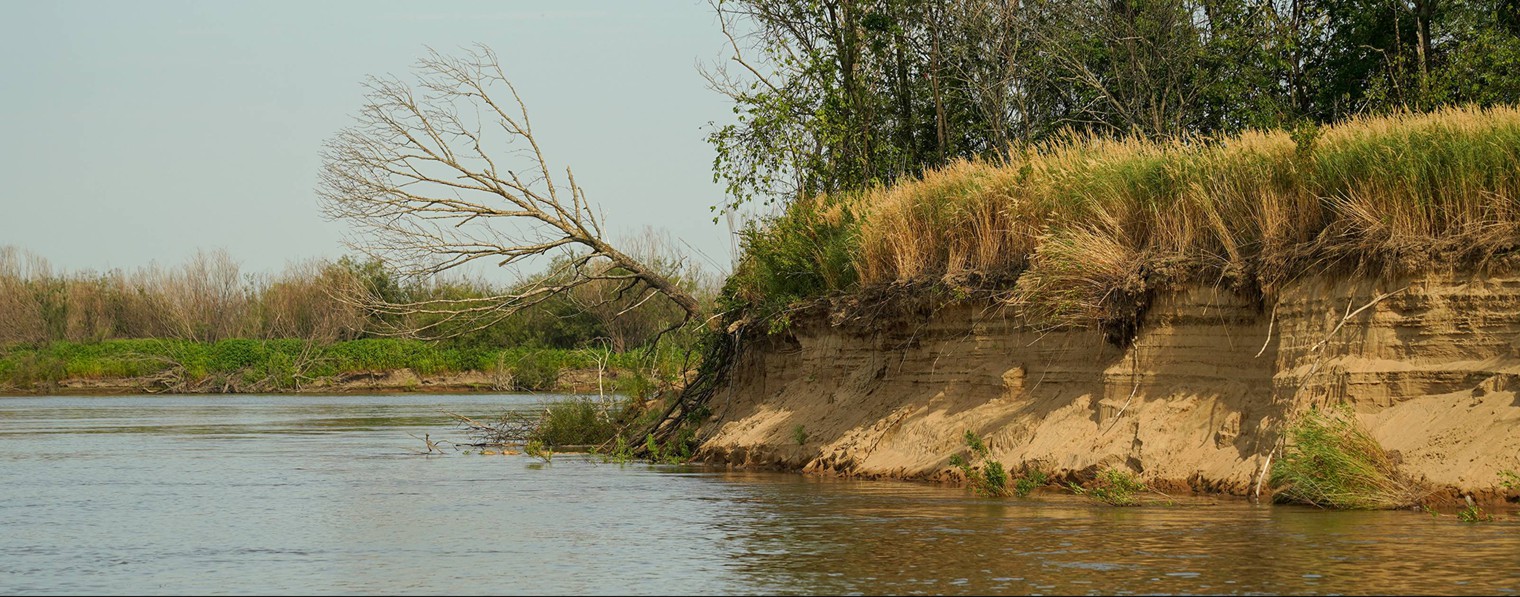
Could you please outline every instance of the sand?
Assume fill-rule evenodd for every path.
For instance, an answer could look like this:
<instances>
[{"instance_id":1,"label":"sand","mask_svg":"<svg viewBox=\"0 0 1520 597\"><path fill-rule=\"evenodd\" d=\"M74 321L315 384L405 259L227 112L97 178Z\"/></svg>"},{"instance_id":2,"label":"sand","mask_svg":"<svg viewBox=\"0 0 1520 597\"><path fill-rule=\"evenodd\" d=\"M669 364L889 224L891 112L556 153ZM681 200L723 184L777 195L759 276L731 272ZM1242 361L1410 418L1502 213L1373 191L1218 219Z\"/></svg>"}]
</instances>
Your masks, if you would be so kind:
<instances>
[{"instance_id":1,"label":"sand","mask_svg":"<svg viewBox=\"0 0 1520 597\"><path fill-rule=\"evenodd\" d=\"M1398 459L1405 474L1424 480L1450 500L1466 493L1502 499L1500 472L1520 468L1520 274L1474 278L1434 275L1398 280L1353 282L1312 279L1290 285L1266 301L1249 299L1226 290L1198 287L1156 297L1132 343L1119 349L1093 330L1038 328L996 303L961 303L925 314L911 310L867 323L842 323L824 313L796 320L788 334L742 338L740 358L729 386L714 397L698 457L737 466L784 468L819 474L952 481L959 479L948 459L964 450L962 436L968 429L986 438L993 457L1012 470L1035 465L1064 479L1083 480L1105 467L1127 467L1157 488L1250 496L1293 415L1315 405L1348 404L1362 424Z\"/></svg>"}]
</instances>

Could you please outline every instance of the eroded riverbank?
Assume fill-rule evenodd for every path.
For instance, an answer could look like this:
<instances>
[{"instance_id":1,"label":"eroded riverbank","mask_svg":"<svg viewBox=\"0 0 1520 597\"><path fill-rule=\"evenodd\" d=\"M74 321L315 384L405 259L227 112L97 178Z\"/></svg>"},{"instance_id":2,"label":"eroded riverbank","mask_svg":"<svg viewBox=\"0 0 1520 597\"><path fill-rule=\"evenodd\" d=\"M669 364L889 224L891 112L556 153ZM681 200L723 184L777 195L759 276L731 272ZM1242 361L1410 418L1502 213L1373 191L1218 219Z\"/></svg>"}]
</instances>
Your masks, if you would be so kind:
<instances>
[{"instance_id":1,"label":"eroded riverbank","mask_svg":"<svg viewBox=\"0 0 1520 597\"><path fill-rule=\"evenodd\" d=\"M1036 466L1061 478L1088 478L1103 467L1125 467L1159 488L1254 496L1272 455L1280 455L1285 423L1304 408L1346 404L1408 474L1431 484L1448 503L1466 493L1493 503L1520 496L1501 485L1501 472L1520 469L1520 276L1496 276L1433 275L1400 280L1355 282L1317 279L1295 282L1268 304L1221 289L1198 287L1153 298L1132 341L1118 347L1097 330L1037 327L993 303L960 302L928 313L905 307L862 322L823 311L797 318L787 334L749 338L730 382L711 401L713 417L700 456L718 462L868 478L953 479L950 457L964 450L962 435L968 429L987 439L993 457L1011 470Z\"/></svg>"}]
</instances>

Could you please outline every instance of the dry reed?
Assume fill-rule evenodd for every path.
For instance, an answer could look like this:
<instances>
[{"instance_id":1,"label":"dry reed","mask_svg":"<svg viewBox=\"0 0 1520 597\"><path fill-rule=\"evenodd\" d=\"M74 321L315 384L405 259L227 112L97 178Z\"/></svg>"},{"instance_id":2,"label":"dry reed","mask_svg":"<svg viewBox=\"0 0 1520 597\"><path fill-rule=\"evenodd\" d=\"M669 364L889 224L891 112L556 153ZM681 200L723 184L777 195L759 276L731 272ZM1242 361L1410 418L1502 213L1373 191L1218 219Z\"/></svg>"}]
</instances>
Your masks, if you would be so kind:
<instances>
[{"instance_id":1,"label":"dry reed","mask_svg":"<svg viewBox=\"0 0 1520 597\"><path fill-rule=\"evenodd\" d=\"M862 215L853 263L863 287L931 281L975 271L990 279L1020 277L1007 297L1030 312L1055 323L1084 323L1122 317L1145 292L1165 284L1200 279L1269 293L1292 278L1339 268L1377 275L1428 268L1479 266L1520 244L1520 108L1454 108L1432 113L1359 118L1321 129L1248 133L1225 140L1068 139L1015 154L1000 163L966 160L926 174L921 180L868 191L854 201Z\"/></svg>"}]
</instances>

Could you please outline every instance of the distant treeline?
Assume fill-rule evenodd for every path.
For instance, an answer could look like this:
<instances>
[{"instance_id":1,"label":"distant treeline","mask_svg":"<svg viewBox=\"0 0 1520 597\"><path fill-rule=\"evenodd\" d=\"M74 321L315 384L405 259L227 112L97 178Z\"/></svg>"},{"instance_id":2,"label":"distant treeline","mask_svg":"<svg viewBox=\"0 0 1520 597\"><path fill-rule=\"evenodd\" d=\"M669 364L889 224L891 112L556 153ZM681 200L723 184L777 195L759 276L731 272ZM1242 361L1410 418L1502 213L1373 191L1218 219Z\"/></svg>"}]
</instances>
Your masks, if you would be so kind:
<instances>
[{"instance_id":1,"label":"distant treeline","mask_svg":"<svg viewBox=\"0 0 1520 597\"><path fill-rule=\"evenodd\" d=\"M501 321L453 320L429 327L441 314L384 314L367 309L363 297L372 295L396 302L500 296L513 290L473 279L410 281L393 276L380 262L351 259L301 262L275 274L247 273L226 252L203 252L179 266L93 272L60 272L43 258L14 247L0 247L0 346L57 342L85 343L124 339L159 339L213 343L229 339L296 339L329 342L398 335L441 340L454 347L608 348L618 353L645 345L661 331L682 319L680 308L659 299L635 305L636 296L617 296L612 287L592 284L544 303L532 310ZM700 271L669 258L663 262L677 272L676 278L695 287L711 286ZM405 332L427 327L422 335ZM521 283L542 283L542 276Z\"/></svg>"},{"instance_id":2,"label":"distant treeline","mask_svg":"<svg viewBox=\"0 0 1520 597\"><path fill-rule=\"evenodd\" d=\"M404 369L424 378L472 373L482 374L445 389L476 389L532 391L583 391L597 389L642 397L653 393L658 383L676 380L690 364L681 346L667 342L654 349L615 353L604 347L572 349L466 346L393 338L376 338L322 343L303 339L233 339L210 342L167 339L125 339L83 343L56 341L41 345L12 345L0 349L0 392L55 392L65 382L76 382L83 391L125 391L187 393L232 393L348 390L344 380L368 380ZM383 388L389 390L421 389L421 379L403 377ZM602 376L578 381L562 379L562 373L572 370L598 370ZM90 386L89 380L103 380L107 386Z\"/></svg>"}]
</instances>

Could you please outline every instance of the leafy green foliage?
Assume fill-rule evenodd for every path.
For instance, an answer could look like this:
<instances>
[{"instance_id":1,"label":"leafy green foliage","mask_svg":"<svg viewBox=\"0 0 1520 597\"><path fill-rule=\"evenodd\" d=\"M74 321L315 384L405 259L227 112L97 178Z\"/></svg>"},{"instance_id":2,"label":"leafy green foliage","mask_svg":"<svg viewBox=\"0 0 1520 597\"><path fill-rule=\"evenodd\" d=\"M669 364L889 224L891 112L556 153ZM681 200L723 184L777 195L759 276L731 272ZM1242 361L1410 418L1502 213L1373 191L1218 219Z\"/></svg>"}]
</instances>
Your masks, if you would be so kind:
<instances>
[{"instance_id":1,"label":"leafy green foliage","mask_svg":"<svg viewBox=\"0 0 1520 597\"><path fill-rule=\"evenodd\" d=\"M991 458L990 451L983 440L971 430L967 430L963 437L966 446L977 460L973 462L960 454L953 455L950 460L950 464L960 470L973 491L979 495L990 497L1002 497L1010 495L1009 476L1001 462Z\"/></svg>"},{"instance_id":2,"label":"leafy green foliage","mask_svg":"<svg viewBox=\"0 0 1520 597\"><path fill-rule=\"evenodd\" d=\"M1492 522L1494 519L1493 515L1488 513L1474 504L1468 504L1457 512L1457 516L1460 521L1468 523L1487 522Z\"/></svg>"},{"instance_id":3,"label":"leafy green foliage","mask_svg":"<svg viewBox=\"0 0 1520 597\"><path fill-rule=\"evenodd\" d=\"M531 352L521 357L512 367L512 377L514 389L530 391L544 391L552 389L557 386L561 368L558 362L547 353L541 352Z\"/></svg>"},{"instance_id":4,"label":"leafy green foliage","mask_svg":"<svg viewBox=\"0 0 1520 597\"><path fill-rule=\"evenodd\" d=\"M1017 478L1013 486L1014 494L1020 497L1025 497L1031 494L1035 490L1049 483L1050 479L1049 475L1041 469L1028 469L1021 476Z\"/></svg>"},{"instance_id":5,"label":"leafy green foliage","mask_svg":"<svg viewBox=\"0 0 1520 597\"><path fill-rule=\"evenodd\" d=\"M792 204L782 216L764 225L751 224L741 234L745 257L723 288L721 300L725 310L741 310L756 317L782 323L777 331L785 328L786 316L784 311L795 303L855 287L857 276L852 259L858 244L859 219L850 200L825 197L817 201L799 201Z\"/></svg>"},{"instance_id":6,"label":"leafy green foliage","mask_svg":"<svg viewBox=\"0 0 1520 597\"><path fill-rule=\"evenodd\" d=\"M524 446L523 453L531 457L538 458L545 463L551 463L554 452L551 447L538 440L530 440Z\"/></svg>"},{"instance_id":7,"label":"leafy green foliage","mask_svg":"<svg viewBox=\"0 0 1520 597\"><path fill-rule=\"evenodd\" d=\"M621 434L614 437L614 445L610 452L603 455L603 461L621 464L628 464L634 460L633 448Z\"/></svg>"},{"instance_id":8,"label":"leafy green foliage","mask_svg":"<svg viewBox=\"0 0 1520 597\"><path fill-rule=\"evenodd\" d=\"M653 434L646 435L643 445L643 452L645 459L652 463L679 464L690 461L696 448L695 428L686 424L674 436L664 442L657 440Z\"/></svg>"},{"instance_id":9,"label":"leafy green foliage","mask_svg":"<svg viewBox=\"0 0 1520 597\"><path fill-rule=\"evenodd\" d=\"M641 368L635 368L618 377L614 385L617 392L627 396L642 400L650 398L661 386Z\"/></svg>"}]
</instances>

